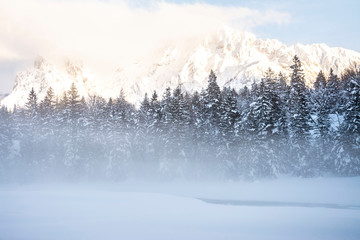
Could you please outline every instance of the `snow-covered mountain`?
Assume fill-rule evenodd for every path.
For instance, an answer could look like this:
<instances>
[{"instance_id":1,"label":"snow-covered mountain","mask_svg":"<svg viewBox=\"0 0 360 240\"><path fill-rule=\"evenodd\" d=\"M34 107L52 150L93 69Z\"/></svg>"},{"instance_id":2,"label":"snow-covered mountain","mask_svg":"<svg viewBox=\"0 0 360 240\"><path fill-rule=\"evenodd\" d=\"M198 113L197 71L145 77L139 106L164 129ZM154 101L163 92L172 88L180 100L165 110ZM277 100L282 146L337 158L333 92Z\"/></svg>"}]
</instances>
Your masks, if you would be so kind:
<instances>
[{"instance_id":1,"label":"snow-covered mountain","mask_svg":"<svg viewBox=\"0 0 360 240\"><path fill-rule=\"evenodd\" d=\"M326 73L333 67L335 73L340 73L348 67L360 63L360 53L342 48L331 48L324 44L303 45L299 44L288 46L276 40L264 40L256 38L252 33L240 32L226 27L220 31L206 36L180 40L164 44L162 48L150 56L143 56L133 63L120 67L113 74L112 80L103 85L96 81L97 77L84 66L67 63L65 68L61 70L48 63L44 59L40 58L35 61L34 67L18 74L15 83L12 93L1 102L4 105L11 107L15 104L22 106L26 101L28 94L32 87L38 92L40 100L45 94L47 89L51 85L57 95L61 95L63 91L68 89L73 81L78 88L80 95L87 96L91 94L97 94L104 97L116 97L122 88L125 92L129 102L138 103L143 97L146 92L150 94L156 89L160 95L168 87L175 88L180 83L185 90L192 92L206 87L207 78L212 68L217 75L219 86L230 86L238 89L250 84L255 80L259 80L270 66L274 71L289 74L293 56L298 55L302 61L308 86L312 84L321 69Z\"/></svg>"},{"instance_id":2,"label":"snow-covered mountain","mask_svg":"<svg viewBox=\"0 0 360 240\"><path fill-rule=\"evenodd\" d=\"M0 102L1 104L9 108L13 108L15 106L24 106L27 100L31 87L35 90L38 95L38 99L42 100L44 98L49 87L53 88L54 93L58 98L62 97L63 93L69 90L72 83L74 82L81 96L87 96L90 94L95 94L94 75L92 72L81 64L77 65L69 61L66 61L63 68L58 68L48 62L39 55L34 62L34 66L24 71L17 74L12 92Z\"/></svg>"}]
</instances>

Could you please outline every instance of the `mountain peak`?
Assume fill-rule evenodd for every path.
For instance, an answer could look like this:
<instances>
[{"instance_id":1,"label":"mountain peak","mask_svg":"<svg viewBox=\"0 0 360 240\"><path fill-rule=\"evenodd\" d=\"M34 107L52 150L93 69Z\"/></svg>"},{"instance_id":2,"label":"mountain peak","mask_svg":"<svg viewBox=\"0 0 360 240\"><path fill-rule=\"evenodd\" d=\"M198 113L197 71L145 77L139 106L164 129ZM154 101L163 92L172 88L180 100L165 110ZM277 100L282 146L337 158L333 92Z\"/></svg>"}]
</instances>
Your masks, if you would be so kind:
<instances>
[{"instance_id":1,"label":"mountain peak","mask_svg":"<svg viewBox=\"0 0 360 240\"><path fill-rule=\"evenodd\" d=\"M35 58L34 63L34 68L36 69L40 69L46 66L47 64L46 60L41 56L39 55Z\"/></svg>"}]
</instances>

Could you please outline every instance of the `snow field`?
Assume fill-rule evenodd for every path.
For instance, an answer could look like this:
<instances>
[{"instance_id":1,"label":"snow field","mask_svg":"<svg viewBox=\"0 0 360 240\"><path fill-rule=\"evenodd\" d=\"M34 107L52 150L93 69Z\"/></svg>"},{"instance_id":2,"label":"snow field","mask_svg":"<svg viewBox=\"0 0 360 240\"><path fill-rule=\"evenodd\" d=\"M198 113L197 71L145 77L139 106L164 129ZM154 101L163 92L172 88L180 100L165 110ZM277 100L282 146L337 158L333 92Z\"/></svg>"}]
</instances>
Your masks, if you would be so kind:
<instances>
[{"instance_id":1,"label":"snow field","mask_svg":"<svg viewBox=\"0 0 360 240\"><path fill-rule=\"evenodd\" d=\"M286 179L249 183L170 183L148 184L136 182L126 182L118 184L37 185L17 186L4 185L0 187L0 239L8 240L17 239L180 239L357 239L360 235L360 178L331 178L329 179ZM266 206L267 201L350 204L356 207L350 209L338 209L323 207ZM223 199L264 201L264 206L238 206L206 203L198 198L207 198L216 199Z\"/></svg>"}]
</instances>

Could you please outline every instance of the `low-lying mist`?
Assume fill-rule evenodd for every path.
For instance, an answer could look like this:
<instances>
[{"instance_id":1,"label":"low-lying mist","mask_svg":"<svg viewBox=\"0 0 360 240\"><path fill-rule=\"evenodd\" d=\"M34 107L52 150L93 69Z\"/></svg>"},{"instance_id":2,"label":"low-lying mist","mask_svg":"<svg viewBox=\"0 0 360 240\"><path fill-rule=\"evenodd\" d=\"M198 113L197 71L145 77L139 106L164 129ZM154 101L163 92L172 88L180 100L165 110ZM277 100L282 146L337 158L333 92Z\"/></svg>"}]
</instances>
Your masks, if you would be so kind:
<instances>
[{"instance_id":1,"label":"low-lying mist","mask_svg":"<svg viewBox=\"0 0 360 240\"><path fill-rule=\"evenodd\" d=\"M341 176L358 176L360 172L358 122L354 121L359 114L358 93L359 71L348 71L341 82L335 74L329 76L333 86L340 85L335 88L325 85L325 77L320 72L314 90L306 88L301 70L300 60L295 56L292 68L296 69L290 87L283 75L276 76L270 69L264 79L258 84L254 83L251 90L245 88L238 92L229 88L219 89L214 72L210 74L207 88L200 93L186 93L179 85L175 90L167 89L161 100L155 91L150 98L146 93L138 109L126 101L123 92L115 99L106 100L97 96L91 96L88 100L80 99L75 84L59 99L55 99L52 89L48 89L46 97L39 103L34 89L30 91L25 109L15 109L11 112L3 107L0 112L0 180L12 182L51 181L123 181L127 179L136 179L161 181L184 180L200 181L205 180L235 181L274 178L284 175L300 177Z\"/></svg>"}]
</instances>

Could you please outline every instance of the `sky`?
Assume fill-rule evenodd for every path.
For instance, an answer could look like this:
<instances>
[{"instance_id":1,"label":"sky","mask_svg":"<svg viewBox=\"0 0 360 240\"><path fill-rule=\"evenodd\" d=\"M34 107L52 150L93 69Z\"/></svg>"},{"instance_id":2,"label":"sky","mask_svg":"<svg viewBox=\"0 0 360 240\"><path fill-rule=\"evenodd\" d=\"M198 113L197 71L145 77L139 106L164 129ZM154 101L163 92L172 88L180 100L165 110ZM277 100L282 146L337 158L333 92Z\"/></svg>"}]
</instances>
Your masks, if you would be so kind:
<instances>
[{"instance_id":1,"label":"sky","mask_svg":"<svg viewBox=\"0 0 360 240\"><path fill-rule=\"evenodd\" d=\"M9 93L13 86L16 73L32 66L34 60L39 54L54 63L63 62L65 58L77 59L100 73L112 72L119 66L124 64L137 56L143 55L159 46L162 42L176 39L180 39L212 32L226 25L241 31L250 31L260 38L266 38L277 39L287 44L303 43L301 44L325 43L332 47L343 47L360 52L360 33L359 29L360 15L360 1L354 0L310 0L299 0L295 1L275 0L230 1L208 0L196 1L192 0L167 0L163 1L151 0L31 0L0 0L0 93Z\"/></svg>"}]
</instances>

